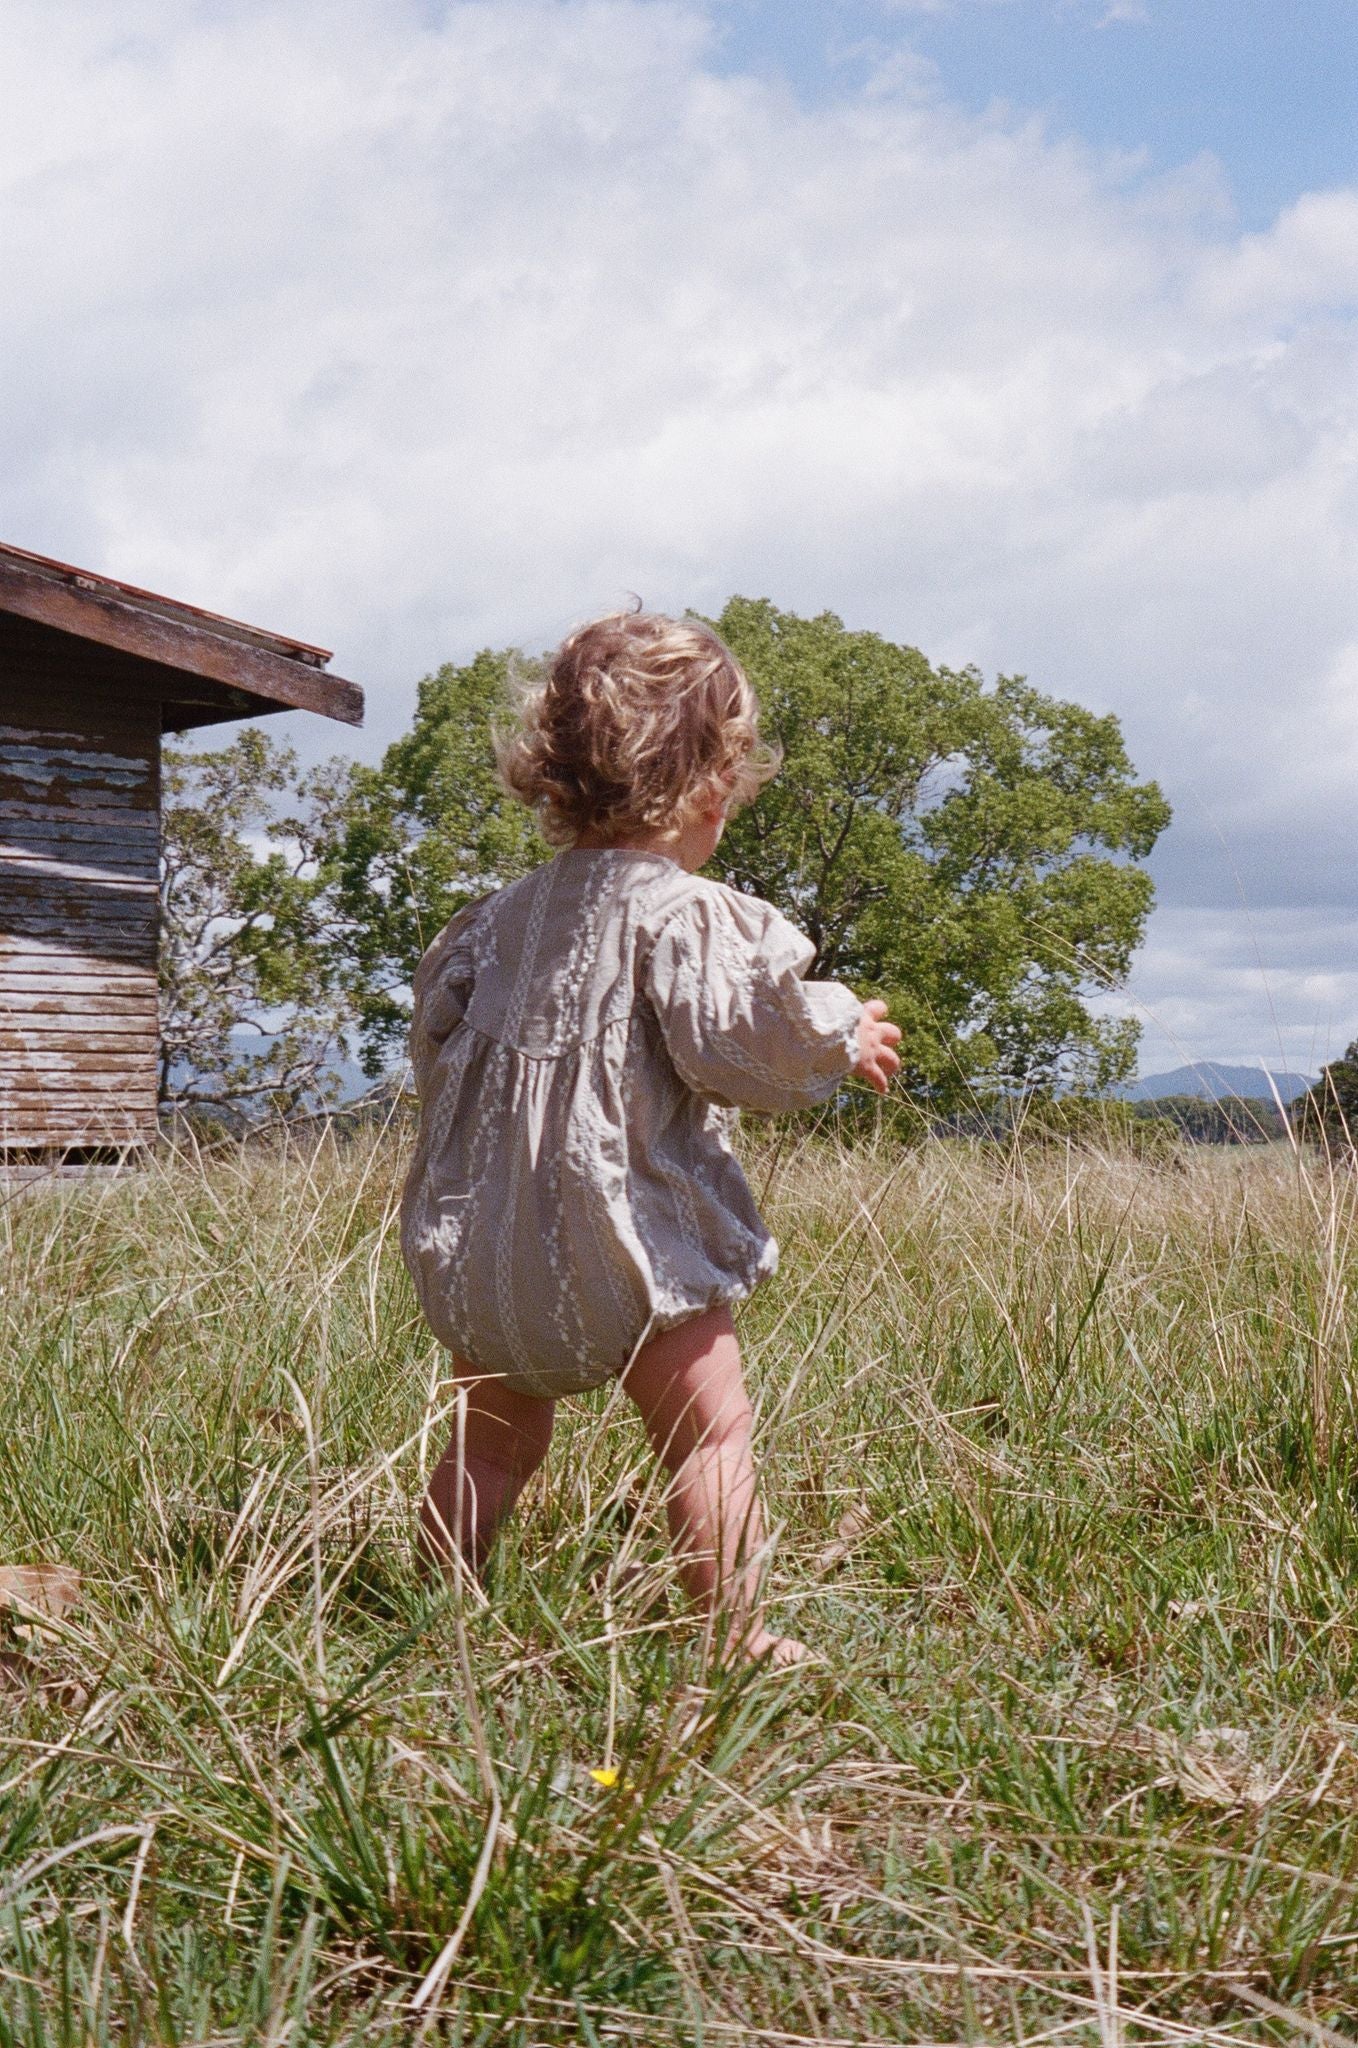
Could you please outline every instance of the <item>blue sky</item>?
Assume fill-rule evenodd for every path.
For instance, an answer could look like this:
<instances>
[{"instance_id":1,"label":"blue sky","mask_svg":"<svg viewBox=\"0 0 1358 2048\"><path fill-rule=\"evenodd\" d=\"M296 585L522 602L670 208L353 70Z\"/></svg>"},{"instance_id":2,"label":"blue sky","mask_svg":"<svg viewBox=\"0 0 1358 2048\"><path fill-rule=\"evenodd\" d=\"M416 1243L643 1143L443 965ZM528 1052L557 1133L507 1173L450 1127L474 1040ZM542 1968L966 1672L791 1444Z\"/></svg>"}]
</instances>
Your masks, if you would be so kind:
<instances>
[{"instance_id":1,"label":"blue sky","mask_svg":"<svg viewBox=\"0 0 1358 2048\"><path fill-rule=\"evenodd\" d=\"M1240 225L1261 227L1301 191L1351 182L1358 173L1358 4L1353 0L1024 0L938 0L938 4L891 4L891 0L722 0L713 12L720 28L719 68L780 76L810 103L858 92L871 61L909 50L936 68L935 90L976 114L999 102L1041 115L1053 133L1147 157L1148 168L1166 170L1210 151L1221 164Z\"/></svg>"},{"instance_id":2,"label":"blue sky","mask_svg":"<svg viewBox=\"0 0 1358 2048\"><path fill-rule=\"evenodd\" d=\"M1192 1056L1313 1069L1358 1032L1358 120L1358 0L408 0L7 0L0 64L0 536L325 645L369 694L364 733L278 720L309 756L353 744L371 759L409 723L419 676L487 645L539 648L635 591L660 608L716 611L733 591L847 622L1118 715L1138 771L1163 783L1176 816L1153 861L1160 900L1123 1003L1144 1015L1146 1071Z\"/></svg>"}]
</instances>

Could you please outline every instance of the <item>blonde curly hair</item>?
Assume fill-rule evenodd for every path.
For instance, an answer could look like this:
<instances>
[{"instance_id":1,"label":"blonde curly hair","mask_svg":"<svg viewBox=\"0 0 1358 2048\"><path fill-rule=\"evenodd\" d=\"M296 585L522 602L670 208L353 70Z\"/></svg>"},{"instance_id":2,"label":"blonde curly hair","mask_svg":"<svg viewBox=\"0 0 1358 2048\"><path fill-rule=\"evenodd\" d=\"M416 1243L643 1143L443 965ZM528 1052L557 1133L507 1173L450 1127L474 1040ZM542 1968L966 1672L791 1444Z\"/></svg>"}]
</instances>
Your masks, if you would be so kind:
<instances>
[{"instance_id":1,"label":"blonde curly hair","mask_svg":"<svg viewBox=\"0 0 1358 2048\"><path fill-rule=\"evenodd\" d=\"M520 692L518 729L495 736L498 764L506 790L534 811L549 843L569 846L589 832L615 838L628 833L678 828L706 810L748 803L778 767L779 754L759 739L757 699L739 663L710 627L695 619L676 619L639 610L604 616L574 631Z\"/></svg>"}]
</instances>

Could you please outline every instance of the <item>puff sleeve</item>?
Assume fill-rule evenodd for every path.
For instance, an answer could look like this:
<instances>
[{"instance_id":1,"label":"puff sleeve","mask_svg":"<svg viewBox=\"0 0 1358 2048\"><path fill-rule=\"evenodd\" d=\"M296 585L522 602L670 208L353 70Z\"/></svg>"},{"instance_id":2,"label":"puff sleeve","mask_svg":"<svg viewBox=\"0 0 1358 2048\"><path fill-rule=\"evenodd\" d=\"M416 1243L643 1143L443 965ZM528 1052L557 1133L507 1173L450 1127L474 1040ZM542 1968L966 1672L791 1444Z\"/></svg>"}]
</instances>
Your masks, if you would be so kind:
<instances>
[{"instance_id":1,"label":"puff sleeve","mask_svg":"<svg viewBox=\"0 0 1358 2048\"><path fill-rule=\"evenodd\" d=\"M861 1001L844 985L803 980L815 950L810 940L769 904L719 885L701 883L665 920L653 941L645 971L645 989L676 1072L694 1092L721 1104L771 1113L811 1106L830 1098L856 1061Z\"/></svg>"},{"instance_id":2,"label":"puff sleeve","mask_svg":"<svg viewBox=\"0 0 1358 2048\"><path fill-rule=\"evenodd\" d=\"M409 1051L417 1092L425 1097L439 1051L465 1014L476 978L472 938L478 914L487 900L484 896L457 913L435 938L419 962L413 980L413 1010L409 1039Z\"/></svg>"}]
</instances>

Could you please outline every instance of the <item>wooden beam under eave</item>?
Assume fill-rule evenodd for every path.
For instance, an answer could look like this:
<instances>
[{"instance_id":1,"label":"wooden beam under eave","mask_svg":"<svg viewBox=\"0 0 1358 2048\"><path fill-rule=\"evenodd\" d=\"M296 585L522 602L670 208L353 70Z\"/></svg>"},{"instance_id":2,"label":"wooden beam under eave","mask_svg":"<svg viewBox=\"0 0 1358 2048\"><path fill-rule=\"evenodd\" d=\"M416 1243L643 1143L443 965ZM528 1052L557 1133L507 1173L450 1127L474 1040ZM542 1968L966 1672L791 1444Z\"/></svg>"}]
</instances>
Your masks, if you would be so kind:
<instances>
[{"instance_id":1,"label":"wooden beam under eave","mask_svg":"<svg viewBox=\"0 0 1358 2048\"><path fill-rule=\"evenodd\" d=\"M263 697L217 685L212 695L206 690L190 692L183 687L182 679L176 679L173 696L166 696L162 701L162 730L175 735L206 725L267 716L297 708L279 699Z\"/></svg>"},{"instance_id":2,"label":"wooden beam under eave","mask_svg":"<svg viewBox=\"0 0 1358 2048\"><path fill-rule=\"evenodd\" d=\"M101 589L80 587L0 555L0 608L77 638L112 647L173 672L204 678L221 686L246 708L223 709L220 718L246 717L284 709L304 709L354 725L362 723L364 700L358 685L265 647L146 609ZM166 677L165 701L181 703L187 694ZM207 705L190 723L212 723Z\"/></svg>"}]
</instances>

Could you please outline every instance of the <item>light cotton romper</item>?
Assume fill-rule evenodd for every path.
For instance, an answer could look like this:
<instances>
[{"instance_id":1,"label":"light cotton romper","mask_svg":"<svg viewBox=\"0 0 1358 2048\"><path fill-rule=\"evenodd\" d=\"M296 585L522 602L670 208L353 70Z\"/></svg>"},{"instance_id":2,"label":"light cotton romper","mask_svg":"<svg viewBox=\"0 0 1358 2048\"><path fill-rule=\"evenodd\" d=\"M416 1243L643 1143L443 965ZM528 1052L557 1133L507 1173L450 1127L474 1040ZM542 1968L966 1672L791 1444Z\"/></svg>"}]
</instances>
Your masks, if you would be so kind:
<instances>
[{"instance_id":1,"label":"light cotton romper","mask_svg":"<svg viewBox=\"0 0 1358 2048\"><path fill-rule=\"evenodd\" d=\"M412 1057L423 1116L402 1206L402 1248L427 1320L444 1345L516 1389L546 1398L589 1389L622 1372L646 1337L715 1305L744 1299L776 1269L777 1251L730 1146L738 1107L783 1112L830 1098L856 1061L861 1002L843 985L803 981L814 947L770 904L691 874L659 852L573 849L456 915L431 946L416 973Z\"/></svg>"}]
</instances>

